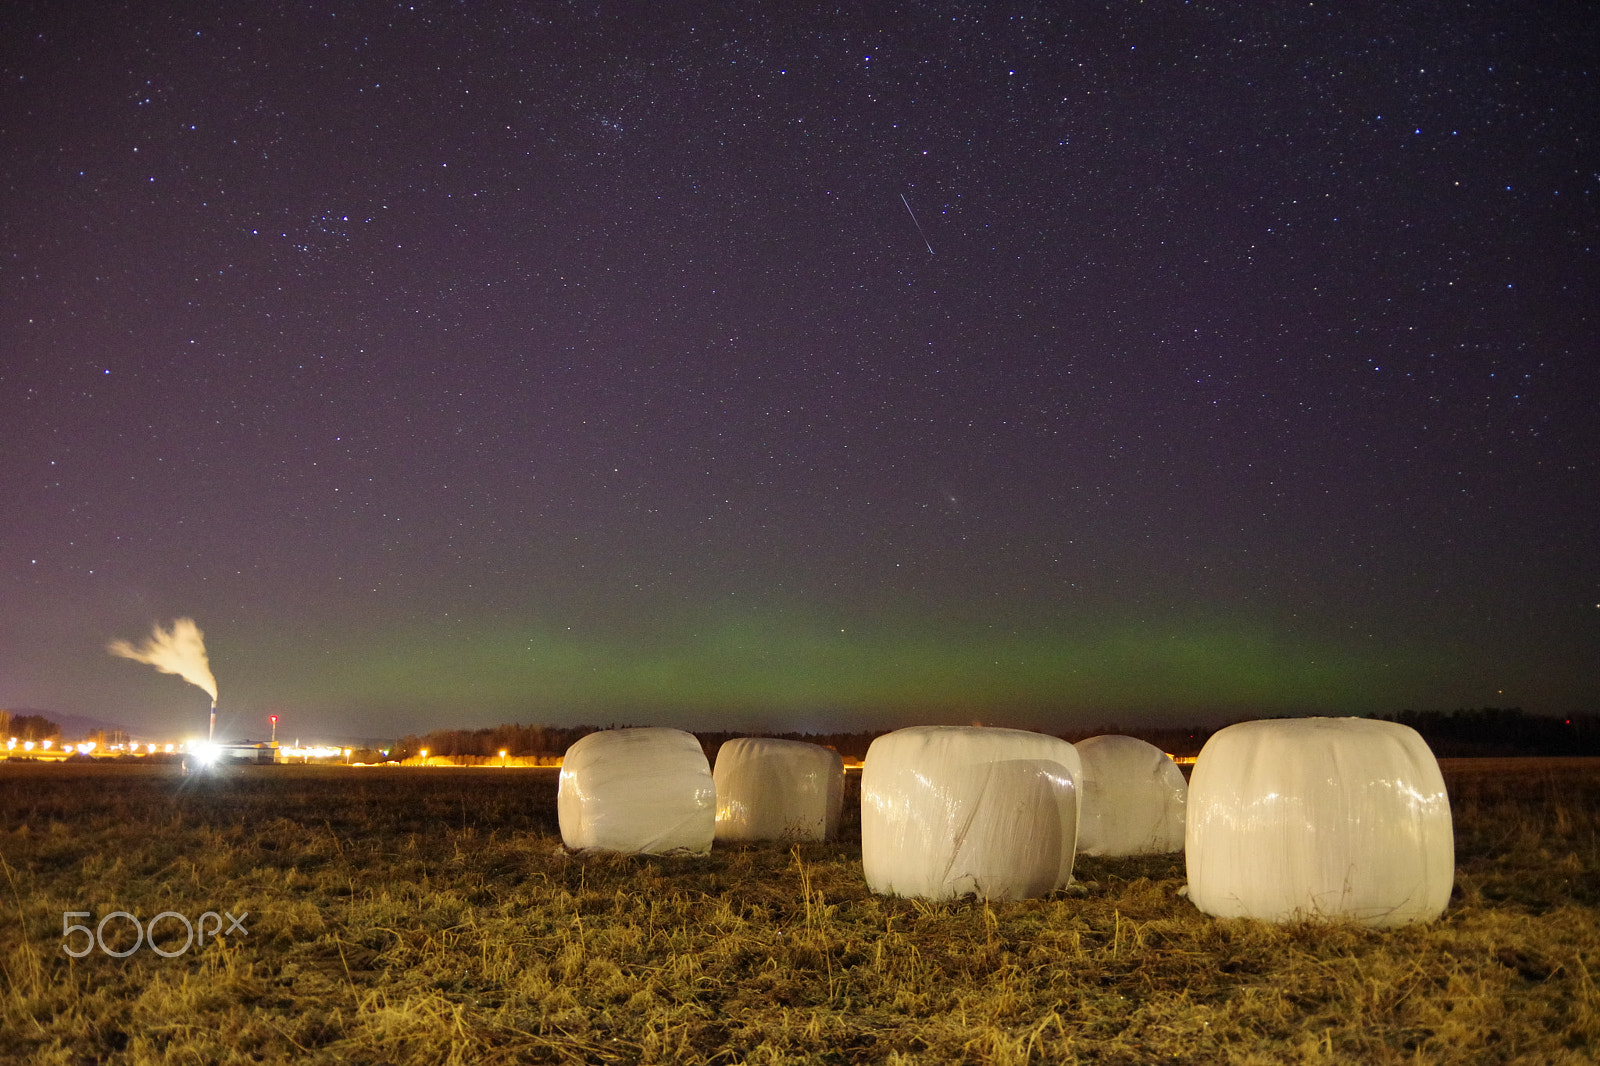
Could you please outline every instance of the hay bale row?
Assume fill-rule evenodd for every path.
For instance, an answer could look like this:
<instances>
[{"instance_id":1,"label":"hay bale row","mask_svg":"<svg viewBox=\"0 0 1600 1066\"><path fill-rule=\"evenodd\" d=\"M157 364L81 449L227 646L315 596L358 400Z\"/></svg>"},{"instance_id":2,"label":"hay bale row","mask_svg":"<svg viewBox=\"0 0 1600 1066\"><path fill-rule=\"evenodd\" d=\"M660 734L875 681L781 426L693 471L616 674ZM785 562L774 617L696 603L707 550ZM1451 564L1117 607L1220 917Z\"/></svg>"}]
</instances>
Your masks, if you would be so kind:
<instances>
[{"instance_id":1,"label":"hay bale row","mask_svg":"<svg viewBox=\"0 0 1600 1066\"><path fill-rule=\"evenodd\" d=\"M864 878L874 892L932 899L974 895L987 899L1037 898L1069 884L1076 854L1127 855L1185 850L1191 900L1206 914L1280 921L1337 917L1380 927L1433 919L1443 912L1453 879L1454 857L1449 804L1437 763L1418 734L1403 725L1360 719L1303 719L1244 723L1219 731L1204 747L1188 784L1170 757L1136 738L1109 736L1073 743L1028 731L975 727L911 727L876 738L867 753L860 792ZM715 840L824 841L837 834L844 772L837 752L800 742L745 737L723 745L714 775L695 737L678 729L614 729L586 736L569 750L561 775L558 810L563 839L572 848L647 854L706 854Z\"/></svg>"}]
</instances>

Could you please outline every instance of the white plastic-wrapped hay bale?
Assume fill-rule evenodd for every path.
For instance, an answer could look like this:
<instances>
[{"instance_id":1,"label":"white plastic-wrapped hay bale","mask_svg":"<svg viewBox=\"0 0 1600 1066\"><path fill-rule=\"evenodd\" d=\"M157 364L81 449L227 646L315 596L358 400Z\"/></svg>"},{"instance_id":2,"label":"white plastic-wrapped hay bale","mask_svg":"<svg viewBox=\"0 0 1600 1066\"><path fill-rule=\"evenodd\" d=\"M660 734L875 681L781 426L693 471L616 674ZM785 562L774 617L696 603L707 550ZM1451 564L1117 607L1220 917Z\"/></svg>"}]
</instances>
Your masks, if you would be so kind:
<instances>
[{"instance_id":1,"label":"white plastic-wrapped hay bale","mask_svg":"<svg viewBox=\"0 0 1600 1066\"><path fill-rule=\"evenodd\" d=\"M861 792L863 869L869 887L873 892L934 899L974 894L987 899L1039 897L1068 884L1075 855L1080 765L1074 746L1060 739L1026 731L996 728L927 726L903 729L878 737L869 748L862 775Z\"/></svg>"},{"instance_id":2,"label":"white plastic-wrapped hay bale","mask_svg":"<svg viewBox=\"0 0 1600 1066\"><path fill-rule=\"evenodd\" d=\"M1074 743L1082 764L1078 853L1087 855L1116 856L1175 852L1183 849L1188 785L1176 763L1160 749L1135 737L1105 734Z\"/></svg>"},{"instance_id":3,"label":"white plastic-wrapped hay bale","mask_svg":"<svg viewBox=\"0 0 1600 1066\"><path fill-rule=\"evenodd\" d=\"M1324 918L1350 919L1370 926L1393 926L1436 918L1447 905L1454 874L1452 823L1448 798L1436 759L1415 730L1393 723L1351 717L1244 722L1221 730L1205 744L1192 773L1188 803L1186 855L1190 899L1205 913L1223 917L1252 917L1272 921Z\"/></svg>"},{"instance_id":4,"label":"white plastic-wrapped hay bale","mask_svg":"<svg viewBox=\"0 0 1600 1066\"><path fill-rule=\"evenodd\" d=\"M667 728L630 728L604 731L586 735L571 746L564 757L558 788L558 818L564 843L574 850L595 850L637 854L708 853L715 829L715 790L707 760L698 740L688 732Z\"/></svg>"},{"instance_id":5,"label":"white plastic-wrapped hay bale","mask_svg":"<svg viewBox=\"0 0 1600 1066\"><path fill-rule=\"evenodd\" d=\"M738 738L725 742L719 749L713 773L717 799L715 837L719 841L786 840L795 841L824 841L836 836L842 806L843 790L843 761L836 751L811 743L768 738Z\"/></svg>"}]
</instances>

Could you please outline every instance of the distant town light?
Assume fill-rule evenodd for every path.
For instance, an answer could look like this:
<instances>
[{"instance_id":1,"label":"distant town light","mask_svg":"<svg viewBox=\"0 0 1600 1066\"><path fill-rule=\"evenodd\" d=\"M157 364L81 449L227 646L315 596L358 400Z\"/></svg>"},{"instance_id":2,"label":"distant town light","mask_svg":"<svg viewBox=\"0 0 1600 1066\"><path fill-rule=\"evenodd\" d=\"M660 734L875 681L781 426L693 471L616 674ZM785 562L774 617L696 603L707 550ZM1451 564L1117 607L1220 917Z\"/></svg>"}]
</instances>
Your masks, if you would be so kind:
<instances>
[{"instance_id":1,"label":"distant town light","mask_svg":"<svg viewBox=\"0 0 1600 1066\"><path fill-rule=\"evenodd\" d=\"M343 748L323 745L316 745L306 746L294 745L281 748L279 753L285 758L315 759L336 758L349 754L348 750Z\"/></svg>"}]
</instances>

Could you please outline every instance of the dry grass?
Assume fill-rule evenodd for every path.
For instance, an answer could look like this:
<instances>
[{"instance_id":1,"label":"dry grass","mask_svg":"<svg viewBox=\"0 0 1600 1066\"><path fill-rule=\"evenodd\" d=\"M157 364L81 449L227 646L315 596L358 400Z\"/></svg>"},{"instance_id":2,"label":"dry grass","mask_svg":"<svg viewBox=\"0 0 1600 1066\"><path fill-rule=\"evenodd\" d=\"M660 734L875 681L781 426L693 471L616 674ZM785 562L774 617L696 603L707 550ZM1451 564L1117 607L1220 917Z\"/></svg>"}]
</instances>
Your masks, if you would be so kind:
<instances>
[{"instance_id":1,"label":"dry grass","mask_svg":"<svg viewBox=\"0 0 1600 1066\"><path fill-rule=\"evenodd\" d=\"M1205 918L1181 897L1182 857L1079 861L1080 884L1049 899L1002 904L921 902L871 896L860 874L858 825L838 845L721 847L702 860L571 856L561 848L554 818L554 774L544 771L249 768L212 779L183 778L164 768L0 766L0 1059L46 1063L370 1062L375 1063L647 1062L1310 1063L1592 1062L1600 1034L1594 974L1600 949L1600 764L1447 765L1459 835L1457 891L1442 921L1381 933L1343 925L1276 926ZM68 958L61 949L63 912L111 913L246 911L248 931L168 960L144 948L127 958ZM183 939L175 922L163 945L174 950Z\"/></svg>"}]
</instances>

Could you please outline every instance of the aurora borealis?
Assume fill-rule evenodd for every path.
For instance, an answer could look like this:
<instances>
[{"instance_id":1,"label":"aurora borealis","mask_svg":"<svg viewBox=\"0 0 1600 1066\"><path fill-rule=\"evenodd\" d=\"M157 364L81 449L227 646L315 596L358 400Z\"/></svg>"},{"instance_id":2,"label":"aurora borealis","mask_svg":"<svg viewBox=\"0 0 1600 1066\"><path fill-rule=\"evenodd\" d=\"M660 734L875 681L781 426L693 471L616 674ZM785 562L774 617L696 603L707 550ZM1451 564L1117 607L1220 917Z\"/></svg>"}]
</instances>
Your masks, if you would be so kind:
<instances>
[{"instance_id":1,"label":"aurora borealis","mask_svg":"<svg viewBox=\"0 0 1600 1066\"><path fill-rule=\"evenodd\" d=\"M206 709L182 683L110 659L105 642L187 615L205 629L224 730L362 736L517 720L793 730L972 720L1037 727L1494 705L1554 714L1600 707L1600 436L1596 296L1595 28L1563 9L1420 5L1357 11L1275 1L1256 6L940 4L852 13L814 6L351 3L9 8L0 18L0 313L4 515L0 519L0 703L175 731Z\"/></svg>"}]
</instances>

